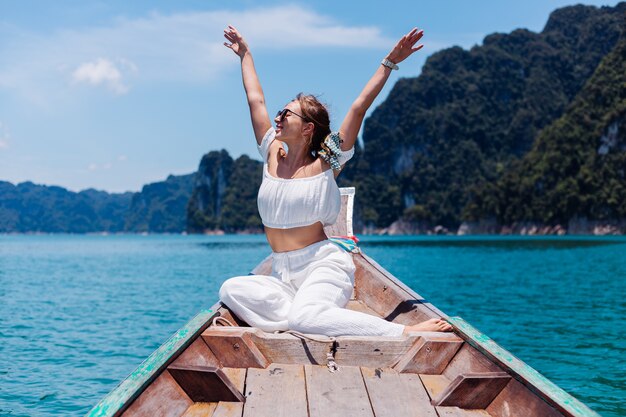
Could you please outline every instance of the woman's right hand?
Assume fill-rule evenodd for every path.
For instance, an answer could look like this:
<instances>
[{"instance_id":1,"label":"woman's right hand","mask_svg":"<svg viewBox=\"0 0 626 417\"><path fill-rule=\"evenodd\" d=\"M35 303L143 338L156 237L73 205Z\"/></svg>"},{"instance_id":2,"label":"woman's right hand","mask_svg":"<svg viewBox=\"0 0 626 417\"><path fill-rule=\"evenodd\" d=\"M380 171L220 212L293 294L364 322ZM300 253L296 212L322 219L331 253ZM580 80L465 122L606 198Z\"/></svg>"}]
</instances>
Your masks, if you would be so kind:
<instances>
[{"instance_id":1,"label":"woman's right hand","mask_svg":"<svg viewBox=\"0 0 626 417\"><path fill-rule=\"evenodd\" d=\"M248 52L248 46L241 34L237 30L236 28L231 25L229 25L227 29L224 30L224 36L230 43L224 41L224 45L233 51L237 55L241 58Z\"/></svg>"}]
</instances>

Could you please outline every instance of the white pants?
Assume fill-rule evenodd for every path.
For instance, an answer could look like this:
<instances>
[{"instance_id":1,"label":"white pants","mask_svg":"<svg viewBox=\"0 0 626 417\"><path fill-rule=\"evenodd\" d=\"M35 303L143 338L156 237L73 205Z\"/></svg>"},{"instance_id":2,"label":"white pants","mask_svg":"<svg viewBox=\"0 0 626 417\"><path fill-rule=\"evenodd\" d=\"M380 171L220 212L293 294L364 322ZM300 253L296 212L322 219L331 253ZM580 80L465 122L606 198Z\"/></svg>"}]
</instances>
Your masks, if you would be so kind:
<instances>
[{"instance_id":1,"label":"white pants","mask_svg":"<svg viewBox=\"0 0 626 417\"><path fill-rule=\"evenodd\" d=\"M403 325L389 322L381 318L363 313L345 309L353 290L355 268L351 255L330 241L325 240L294 251L278 253L272 253L272 275L250 275L231 278L224 282L220 290L220 299L239 317L252 326L268 332L290 330L306 333L330 336L352 335L365 336L400 336L404 329Z\"/></svg>"}]
</instances>

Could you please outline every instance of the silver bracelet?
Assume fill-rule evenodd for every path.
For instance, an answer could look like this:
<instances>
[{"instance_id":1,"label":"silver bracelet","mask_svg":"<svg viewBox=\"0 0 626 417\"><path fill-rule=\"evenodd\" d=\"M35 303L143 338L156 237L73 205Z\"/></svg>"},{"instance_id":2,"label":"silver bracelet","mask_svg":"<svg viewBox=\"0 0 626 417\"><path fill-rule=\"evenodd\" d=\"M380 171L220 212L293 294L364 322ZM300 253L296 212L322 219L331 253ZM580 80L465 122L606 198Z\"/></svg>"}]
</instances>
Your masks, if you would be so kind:
<instances>
[{"instance_id":1,"label":"silver bracelet","mask_svg":"<svg viewBox=\"0 0 626 417\"><path fill-rule=\"evenodd\" d=\"M397 70L399 69L398 65L397 65L388 59L386 58L382 60L381 64L384 66L389 68L393 70Z\"/></svg>"}]
</instances>

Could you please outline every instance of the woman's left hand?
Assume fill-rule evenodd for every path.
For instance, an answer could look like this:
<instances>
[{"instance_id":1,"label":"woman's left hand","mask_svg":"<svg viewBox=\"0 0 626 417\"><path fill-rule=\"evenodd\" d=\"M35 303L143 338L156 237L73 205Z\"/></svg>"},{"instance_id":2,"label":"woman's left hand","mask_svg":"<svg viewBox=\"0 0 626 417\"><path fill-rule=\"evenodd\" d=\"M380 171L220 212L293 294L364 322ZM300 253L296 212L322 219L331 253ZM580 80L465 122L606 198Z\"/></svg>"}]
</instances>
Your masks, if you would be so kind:
<instances>
[{"instance_id":1,"label":"woman's left hand","mask_svg":"<svg viewBox=\"0 0 626 417\"><path fill-rule=\"evenodd\" d=\"M392 62L396 64L400 63L412 54L422 48L424 44L421 44L416 47L413 46L422 38L423 34L423 30L419 30L415 27L412 31L402 37L387 56L386 58Z\"/></svg>"}]
</instances>

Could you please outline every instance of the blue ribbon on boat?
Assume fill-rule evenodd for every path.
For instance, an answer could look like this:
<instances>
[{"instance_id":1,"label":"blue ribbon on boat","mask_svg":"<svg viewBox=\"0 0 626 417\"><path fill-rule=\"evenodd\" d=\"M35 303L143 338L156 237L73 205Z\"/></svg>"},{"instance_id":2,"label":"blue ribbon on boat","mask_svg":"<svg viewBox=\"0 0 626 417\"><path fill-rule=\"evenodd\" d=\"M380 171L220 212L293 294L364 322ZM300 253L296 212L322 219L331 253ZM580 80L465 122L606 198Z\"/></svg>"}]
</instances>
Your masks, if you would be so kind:
<instances>
[{"instance_id":1,"label":"blue ribbon on boat","mask_svg":"<svg viewBox=\"0 0 626 417\"><path fill-rule=\"evenodd\" d=\"M360 251L357 245L359 239L355 236L329 236L329 240L348 252L355 253L359 253Z\"/></svg>"}]
</instances>

